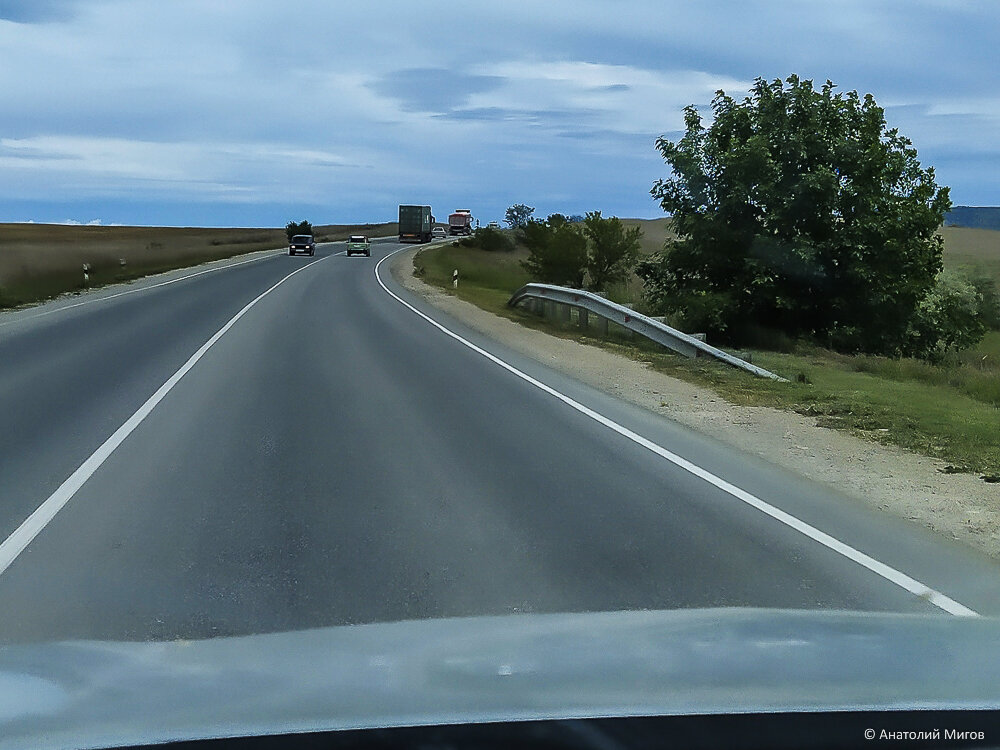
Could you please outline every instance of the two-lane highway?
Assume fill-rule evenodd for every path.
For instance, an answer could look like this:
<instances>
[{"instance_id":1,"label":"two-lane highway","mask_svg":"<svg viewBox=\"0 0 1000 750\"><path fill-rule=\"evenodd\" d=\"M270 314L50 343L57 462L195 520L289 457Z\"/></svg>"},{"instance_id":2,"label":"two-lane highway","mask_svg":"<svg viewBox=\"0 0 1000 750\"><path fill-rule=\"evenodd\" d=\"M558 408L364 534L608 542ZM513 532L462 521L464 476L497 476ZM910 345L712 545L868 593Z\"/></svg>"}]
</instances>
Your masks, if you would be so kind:
<instances>
[{"instance_id":1,"label":"two-lane highway","mask_svg":"<svg viewBox=\"0 0 1000 750\"><path fill-rule=\"evenodd\" d=\"M10 563L0 575L0 640L197 638L350 623L482 614L728 606L831 608L915 612L1000 611L1000 578L994 562L686 431L482 339L399 289L381 260L399 246L380 241L369 258L343 256L341 244L321 246L315 259L275 256L41 316L30 310L0 316L0 563L5 544ZM46 509L27 530L26 519L42 505Z\"/></svg>"}]
</instances>

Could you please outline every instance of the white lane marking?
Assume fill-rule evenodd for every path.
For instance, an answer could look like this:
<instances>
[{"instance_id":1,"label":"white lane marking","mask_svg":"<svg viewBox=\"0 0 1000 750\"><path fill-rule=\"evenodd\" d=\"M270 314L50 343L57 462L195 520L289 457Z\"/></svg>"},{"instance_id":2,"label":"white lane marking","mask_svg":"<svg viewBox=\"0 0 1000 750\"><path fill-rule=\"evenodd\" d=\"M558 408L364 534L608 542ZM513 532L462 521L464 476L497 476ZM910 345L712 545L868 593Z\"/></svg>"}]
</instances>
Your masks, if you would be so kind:
<instances>
[{"instance_id":1,"label":"white lane marking","mask_svg":"<svg viewBox=\"0 0 1000 750\"><path fill-rule=\"evenodd\" d=\"M595 411L527 374L447 328L399 297L386 286L379 275L379 266L404 247L381 258L374 268L376 279L383 290L396 300L442 332L521 379L563 402L579 412L774 519L880 576L890 582L924 599L952 615L979 617L979 613L893 568L858 550L702 468Z\"/></svg>"},{"instance_id":2,"label":"white lane marking","mask_svg":"<svg viewBox=\"0 0 1000 750\"><path fill-rule=\"evenodd\" d=\"M261 300L290 278L312 265L326 259L319 258L304 265L291 272L247 304L208 340L130 417L45 500L0 546L0 575L4 572L96 471L153 410L181 379L234 324Z\"/></svg>"},{"instance_id":3,"label":"white lane marking","mask_svg":"<svg viewBox=\"0 0 1000 750\"><path fill-rule=\"evenodd\" d=\"M288 251L276 251L262 256L208 269L144 287L131 289L110 295L99 297L60 307L29 316L19 317L6 321L0 322L0 327L23 321L31 320L74 308L104 301L127 295L141 292L179 282L205 274L263 260L281 255Z\"/></svg>"}]
</instances>

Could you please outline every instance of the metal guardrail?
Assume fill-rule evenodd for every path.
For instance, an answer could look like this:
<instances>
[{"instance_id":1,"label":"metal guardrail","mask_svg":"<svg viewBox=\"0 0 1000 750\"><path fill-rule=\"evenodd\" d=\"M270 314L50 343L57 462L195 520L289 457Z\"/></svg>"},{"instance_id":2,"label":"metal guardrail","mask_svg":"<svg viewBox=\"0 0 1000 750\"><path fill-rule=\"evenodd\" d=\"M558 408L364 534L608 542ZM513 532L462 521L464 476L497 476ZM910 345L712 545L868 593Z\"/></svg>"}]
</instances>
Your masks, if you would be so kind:
<instances>
[{"instance_id":1,"label":"metal guardrail","mask_svg":"<svg viewBox=\"0 0 1000 750\"><path fill-rule=\"evenodd\" d=\"M788 383L786 379L708 344L676 329L588 291L538 283L529 283L514 293L507 305L513 307L525 300L540 300L577 308L586 322L586 313L592 313L645 337L689 358L706 355L758 376Z\"/></svg>"}]
</instances>

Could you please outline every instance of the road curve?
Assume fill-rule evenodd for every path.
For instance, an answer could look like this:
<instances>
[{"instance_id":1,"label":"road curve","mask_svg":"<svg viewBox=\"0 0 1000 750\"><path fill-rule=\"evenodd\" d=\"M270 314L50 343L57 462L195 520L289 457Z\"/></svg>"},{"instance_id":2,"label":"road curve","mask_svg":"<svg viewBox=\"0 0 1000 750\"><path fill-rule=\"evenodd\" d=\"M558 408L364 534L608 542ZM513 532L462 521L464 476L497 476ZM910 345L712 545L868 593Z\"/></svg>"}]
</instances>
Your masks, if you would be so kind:
<instances>
[{"instance_id":1,"label":"road curve","mask_svg":"<svg viewBox=\"0 0 1000 750\"><path fill-rule=\"evenodd\" d=\"M339 624L481 614L746 606L942 613L941 607L725 490L735 487L802 524L978 613L1000 614L999 567L985 557L789 474L586 386L469 331L400 288L377 262L399 246L379 241L371 258L342 256L342 245L321 245L315 259L275 255L167 284L139 282L132 293L64 309L65 301L0 317L0 541L26 539L0 575L0 642L70 639L158 640L269 632ZM25 537L26 518L54 497L43 523ZM625 435L624 430L681 459L680 465ZM611 429L585 412L593 411L623 430ZM63 483L81 475L71 493Z\"/></svg>"}]
</instances>

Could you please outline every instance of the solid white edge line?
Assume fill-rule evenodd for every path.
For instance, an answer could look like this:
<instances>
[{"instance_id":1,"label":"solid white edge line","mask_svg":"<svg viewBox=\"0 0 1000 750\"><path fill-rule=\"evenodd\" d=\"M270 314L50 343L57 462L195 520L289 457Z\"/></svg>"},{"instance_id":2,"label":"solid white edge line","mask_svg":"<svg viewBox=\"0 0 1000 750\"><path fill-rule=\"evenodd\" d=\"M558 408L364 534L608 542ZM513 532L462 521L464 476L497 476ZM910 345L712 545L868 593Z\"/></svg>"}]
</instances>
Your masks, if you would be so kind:
<instances>
[{"instance_id":1,"label":"solid white edge line","mask_svg":"<svg viewBox=\"0 0 1000 750\"><path fill-rule=\"evenodd\" d=\"M89 457L0 545L0 574L2 574L67 503L81 487L153 410L157 405L223 335L232 328L235 323L261 300L290 278L314 264L327 258L323 257L312 261L289 273L246 305L209 339L164 383Z\"/></svg>"},{"instance_id":2,"label":"solid white edge line","mask_svg":"<svg viewBox=\"0 0 1000 750\"><path fill-rule=\"evenodd\" d=\"M36 319L42 317L86 305L105 301L161 287L196 277L204 274L227 269L254 262L258 262L273 257L283 255L285 251L275 250L259 257L243 260L238 262L203 270L173 279L142 287L130 289L109 295L85 300L42 312L34 315L30 315L0 322L0 327Z\"/></svg>"},{"instance_id":3,"label":"solid white edge line","mask_svg":"<svg viewBox=\"0 0 1000 750\"><path fill-rule=\"evenodd\" d=\"M386 286L379 274L381 264L405 248L400 248L379 260L374 269L377 282L387 294L442 332L521 379L556 398L577 411L741 501L848 559L864 567L886 580L954 615L976 617L979 613L893 568L885 564L715 475L701 467L649 440L534 378L452 331L401 298Z\"/></svg>"}]
</instances>

